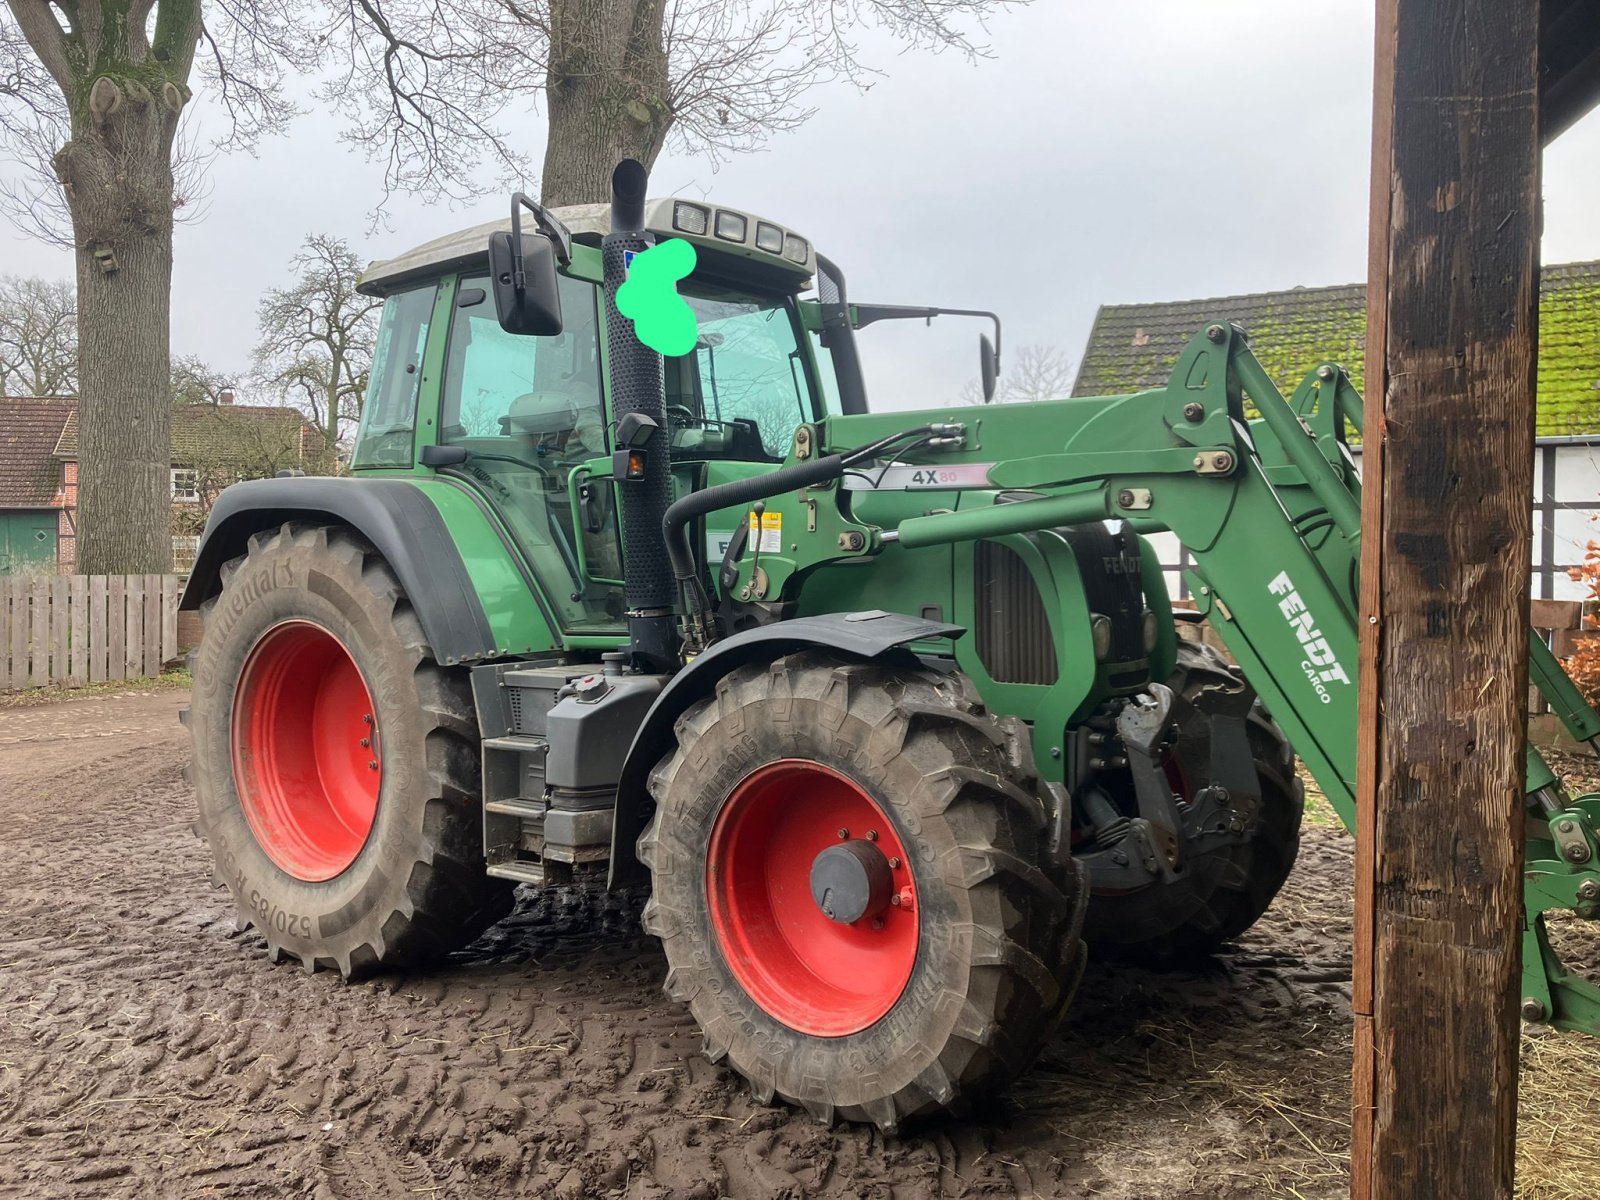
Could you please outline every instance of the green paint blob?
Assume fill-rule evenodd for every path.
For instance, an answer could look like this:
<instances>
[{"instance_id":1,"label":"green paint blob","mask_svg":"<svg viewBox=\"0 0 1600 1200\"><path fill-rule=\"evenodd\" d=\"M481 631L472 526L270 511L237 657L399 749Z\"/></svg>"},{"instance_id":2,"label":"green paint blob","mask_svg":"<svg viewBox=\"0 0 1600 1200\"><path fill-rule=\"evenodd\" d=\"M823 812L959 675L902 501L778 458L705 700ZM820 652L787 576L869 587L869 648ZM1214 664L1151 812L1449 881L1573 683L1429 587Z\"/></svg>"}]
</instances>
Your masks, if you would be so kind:
<instances>
[{"instance_id":1,"label":"green paint blob","mask_svg":"<svg viewBox=\"0 0 1600 1200\"><path fill-rule=\"evenodd\" d=\"M640 341L664 356L675 356L691 353L699 335L695 313L677 292L676 283L692 272L696 263L696 249L687 241L672 238L635 255L629 265L627 278L617 291L616 304L621 314L633 321Z\"/></svg>"}]
</instances>

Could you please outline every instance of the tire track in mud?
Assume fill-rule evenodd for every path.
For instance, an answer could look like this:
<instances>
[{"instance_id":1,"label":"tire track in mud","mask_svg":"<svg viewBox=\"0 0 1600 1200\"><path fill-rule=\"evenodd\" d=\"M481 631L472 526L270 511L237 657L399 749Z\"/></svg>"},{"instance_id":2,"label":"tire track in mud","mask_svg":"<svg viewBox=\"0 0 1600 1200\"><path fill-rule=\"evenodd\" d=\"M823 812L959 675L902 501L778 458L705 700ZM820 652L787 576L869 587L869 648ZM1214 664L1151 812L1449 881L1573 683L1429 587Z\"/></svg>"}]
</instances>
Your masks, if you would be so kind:
<instances>
[{"instance_id":1,"label":"tire track in mud","mask_svg":"<svg viewBox=\"0 0 1600 1200\"><path fill-rule=\"evenodd\" d=\"M687 1012L661 995L662 956L638 928L639 896L521 895L514 915L437 970L346 986L333 975L268 964L262 939L235 930L227 893L210 886L210 856L189 831L193 798L182 776L188 741L174 720L182 695L156 693L0 712L0 1192L45 1196L473 1196L501 1190L541 1196L690 1200L720 1196L1108 1196L1248 1196L1291 1182L1307 1197L1343 1194L1343 1179L1314 1153L1261 1097L1280 1095L1325 1153L1339 1153L1338 1125L1317 1125L1318 1113L1342 1117L1348 1068L1349 840L1334 831L1308 830L1300 867L1259 931L1203 972L1166 977L1094 963L1064 1028L1027 1078L967 1120L930 1123L888 1142L871 1129L823 1129L801 1113L755 1106L731 1074L706 1062Z\"/></svg>"}]
</instances>

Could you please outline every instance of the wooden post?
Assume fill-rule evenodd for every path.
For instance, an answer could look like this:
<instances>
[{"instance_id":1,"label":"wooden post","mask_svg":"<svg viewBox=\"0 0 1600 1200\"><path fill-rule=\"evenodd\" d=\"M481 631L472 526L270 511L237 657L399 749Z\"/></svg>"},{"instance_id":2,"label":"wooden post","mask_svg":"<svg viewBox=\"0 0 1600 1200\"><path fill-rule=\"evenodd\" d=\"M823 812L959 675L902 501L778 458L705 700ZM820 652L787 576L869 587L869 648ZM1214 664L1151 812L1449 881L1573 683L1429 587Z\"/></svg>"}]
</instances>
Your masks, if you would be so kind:
<instances>
[{"instance_id":1,"label":"wooden post","mask_svg":"<svg viewBox=\"0 0 1600 1200\"><path fill-rule=\"evenodd\" d=\"M10 688L19 690L30 685L30 669L29 652L31 631L30 626L30 583L25 577L13 577L10 581L11 602L10 619L11 651Z\"/></svg>"},{"instance_id":2,"label":"wooden post","mask_svg":"<svg viewBox=\"0 0 1600 1200\"><path fill-rule=\"evenodd\" d=\"M81 687L88 681L90 629L88 603L89 594L87 576L74 575L69 578L70 606L69 635L70 639L70 668L68 680L68 687Z\"/></svg>"},{"instance_id":3,"label":"wooden post","mask_svg":"<svg viewBox=\"0 0 1600 1200\"><path fill-rule=\"evenodd\" d=\"M1424 1196L1509 1197L1514 1176L1528 589L1537 313L1537 244L1539 189L1538 0L1378 0L1363 524L1355 976L1356 1054L1353 1088L1352 1194L1360 1200Z\"/></svg>"},{"instance_id":4,"label":"wooden post","mask_svg":"<svg viewBox=\"0 0 1600 1200\"><path fill-rule=\"evenodd\" d=\"M0 577L0 691L8 690L12 687L10 666L11 652L10 646L11 638L12 617L11 613L12 579L8 577Z\"/></svg>"},{"instance_id":5,"label":"wooden post","mask_svg":"<svg viewBox=\"0 0 1600 1200\"><path fill-rule=\"evenodd\" d=\"M33 687L43 687L49 685L50 628L49 624L51 580L47 577L37 576L32 579L29 588L31 595L30 624L30 644L31 666L29 684Z\"/></svg>"},{"instance_id":6,"label":"wooden post","mask_svg":"<svg viewBox=\"0 0 1600 1200\"><path fill-rule=\"evenodd\" d=\"M165 664L178 659L177 638L177 628L178 606L181 596L178 578L172 574L162 578L161 603L161 669L165 670Z\"/></svg>"},{"instance_id":7,"label":"wooden post","mask_svg":"<svg viewBox=\"0 0 1600 1200\"><path fill-rule=\"evenodd\" d=\"M69 623L70 617L68 580L66 576L57 575L51 578L51 681L58 685L66 685L69 675Z\"/></svg>"},{"instance_id":8,"label":"wooden post","mask_svg":"<svg viewBox=\"0 0 1600 1200\"><path fill-rule=\"evenodd\" d=\"M87 630L89 646L89 678L91 682L104 682L108 677L108 640L107 627L108 583L106 575L87 576L89 583L89 604L90 614Z\"/></svg>"},{"instance_id":9,"label":"wooden post","mask_svg":"<svg viewBox=\"0 0 1600 1200\"><path fill-rule=\"evenodd\" d=\"M122 678L132 681L144 676L144 649L143 626L144 604L144 576L131 574L124 577L125 599L125 657Z\"/></svg>"},{"instance_id":10,"label":"wooden post","mask_svg":"<svg viewBox=\"0 0 1600 1200\"><path fill-rule=\"evenodd\" d=\"M121 681L127 678L125 652L126 615L125 576L114 575L107 577L107 648L108 680Z\"/></svg>"}]
</instances>

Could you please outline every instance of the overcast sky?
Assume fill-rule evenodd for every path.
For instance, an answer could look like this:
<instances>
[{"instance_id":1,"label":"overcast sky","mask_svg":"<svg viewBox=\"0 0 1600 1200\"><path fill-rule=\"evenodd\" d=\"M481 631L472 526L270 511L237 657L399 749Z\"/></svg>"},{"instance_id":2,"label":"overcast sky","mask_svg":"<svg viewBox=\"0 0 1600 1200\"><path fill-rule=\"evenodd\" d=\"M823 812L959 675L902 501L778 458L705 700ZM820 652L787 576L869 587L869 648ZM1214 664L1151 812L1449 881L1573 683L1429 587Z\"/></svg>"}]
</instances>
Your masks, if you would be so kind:
<instances>
[{"instance_id":1,"label":"overcast sky","mask_svg":"<svg viewBox=\"0 0 1600 1200\"><path fill-rule=\"evenodd\" d=\"M714 171L692 157L666 154L653 171L653 194L704 195L775 218L805 233L846 271L854 300L998 309L1008 345L1052 344L1078 360L1097 306L1357 281L1365 276L1372 41L1372 0L1128 0L1114 5L1040 0L990 22L991 57L972 64L955 55L901 54L893 42L867 38L868 54L887 74L863 95L842 84L812 94L820 112L808 125ZM338 142L339 118L315 112L250 156L224 158L213 167L210 210L202 223L178 228L173 306L173 350L241 371L256 340L255 307L263 288L288 282L288 261L307 233L347 235L366 258L385 257L449 230L504 214L505 194L487 190L473 206L455 209L406 198L392 204L389 231L368 235L367 216L378 201L382 170ZM947 319L931 329L882 324L864 332L870 389L884 408L944 403L975 373L978 324ZM1545 263L1600 258L1600 114L1592 114L1545 154ZM68 254L11 232L0 238L0 271L71 277ZM532 159L542 154L543 119L533 112L523 118Z\"/></svg>"}]
</instances>

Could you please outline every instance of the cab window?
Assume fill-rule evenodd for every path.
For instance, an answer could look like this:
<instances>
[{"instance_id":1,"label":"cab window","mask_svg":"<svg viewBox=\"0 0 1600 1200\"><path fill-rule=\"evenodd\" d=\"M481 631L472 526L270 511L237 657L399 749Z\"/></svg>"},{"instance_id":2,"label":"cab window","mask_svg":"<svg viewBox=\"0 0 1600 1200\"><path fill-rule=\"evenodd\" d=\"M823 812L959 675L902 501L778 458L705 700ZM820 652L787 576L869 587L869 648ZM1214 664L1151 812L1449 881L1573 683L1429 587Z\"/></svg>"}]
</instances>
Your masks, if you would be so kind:
<instances>
[{"instance_id":1,"label":"cab window","mask_svg":"<svg viewBox=\"0 0 1600 1200\"><path fill-rule=\"evenodd\" d=\"M674 456L779 461L786 455L796 426L812 418L805 361L797 340L794 311L787 299L758 299L690 281L680 290L698 317L699 338L693 353L667 361L668 418L673 428Z\"/></svg>"},{"instance_id":2,"label":"cab window","mask_svg":"<svg viewBox=\"0 0 1600 1200\"><path fill-rule=\"evenodd\" d=\"M506 333L499 325L492 303L485 298L489 282L486 276L462 279L458 295L470 303L457 306L452 329L441 413L441 435L446 444L482 439L510 439L539 458L588 458L605 452L594 284L564 277L560 281L564 329L557 337L531 337Z\"/></svg>"},{"instance_id":3,"label":"cab window","mask_svg":"<svg viewBox=\"0 0 1600 1200\"><path fill-rule=\"evenodd\" d=\"M368 385L361 412L352 467L411 467L414 455L413 446L422 358L435 300L436 286L432 284L390 296L384 304Z\"/></svg>"}]
</instances>

